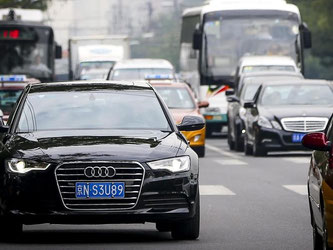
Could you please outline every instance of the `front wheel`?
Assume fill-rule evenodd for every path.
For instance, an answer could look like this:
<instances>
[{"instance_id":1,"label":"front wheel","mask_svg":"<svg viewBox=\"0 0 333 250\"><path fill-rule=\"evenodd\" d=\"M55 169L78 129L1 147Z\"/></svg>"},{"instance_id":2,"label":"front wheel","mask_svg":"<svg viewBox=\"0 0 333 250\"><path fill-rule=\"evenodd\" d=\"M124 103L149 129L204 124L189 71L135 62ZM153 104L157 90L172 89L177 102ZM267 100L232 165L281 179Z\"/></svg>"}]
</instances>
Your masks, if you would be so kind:
<instances>
[{"instance_id":1,"label":"front wheel","mask_svg":"<svg viewBox=\"0 0 333 250\"><path fill-rule=\"evenodd\" d=\"M265 156L267 155L267 151L261 146L258 143L255 137L253 145L253 155L258 157L259 156Z\"/></svg>"},{"instance_id":2,"label":"front wheel","mask_svg":"<svg viewBox=\"0 0 333 250\"><path fill-rule=\"evenodd\" d=\"M200 229L200 201L198 197L194 217L190 219L185 221L181 221L175 224L174 223L173 229L171 232L172 238L178 240L194 240L198 238L199 237Z\"/></svg>"}]
</instances>

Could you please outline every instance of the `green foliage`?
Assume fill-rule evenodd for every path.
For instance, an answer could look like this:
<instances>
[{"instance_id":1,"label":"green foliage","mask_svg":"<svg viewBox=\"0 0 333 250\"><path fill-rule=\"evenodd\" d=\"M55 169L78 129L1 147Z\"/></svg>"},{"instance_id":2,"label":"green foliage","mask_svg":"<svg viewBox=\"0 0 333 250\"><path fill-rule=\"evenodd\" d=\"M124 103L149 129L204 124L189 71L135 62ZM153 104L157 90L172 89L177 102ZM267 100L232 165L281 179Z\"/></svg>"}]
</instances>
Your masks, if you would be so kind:
<instances>
[{"instance_id":1,"label":"green foliage","mask_svg":"<svg viewBox=\"0 0 333 250\"><path fill-rule=\"evenodd\" d=\"M35 9L39 9L43 10L47 9L48 5L48 2L52 0L0 0L0 8L20 8Z\"/></svg>"},{"instance_id":2,"label":"green foliage","mask_svg":"<svg viewBox=\"0 0 333 250\"><path fill-rule=\"evenodd\" d=\"M302 15L303 21L305 21L312 32L313 42L313 47L310 54L306 57L306 77L317 78L333 79L333 73L330 73L331 69L333 66L333 31L332 27L333 21L333 0L289 0L289 2L297 5L300 9Z\"/></svg>"},{"instance_id":3,"label":"green foliage","mask_svg":"<svg viewBox=\"0 0 333 250\"><path fill-rule=\"evenodd\" d=\"M179 57L180 43L181 21L181 16L183 9L190 7L196 6L200 6L203 2L203 0L186 0L182 2L179 10L175 10L174 13L168 13L162 16L153 22L156 24L153 26L151 32L155 35L150 38L138 38L139 44L132 46L131 51L132 57L137 58L161 58L169 60L173 64L178 71L179 67Z\"/></svg>"}]
</instances>

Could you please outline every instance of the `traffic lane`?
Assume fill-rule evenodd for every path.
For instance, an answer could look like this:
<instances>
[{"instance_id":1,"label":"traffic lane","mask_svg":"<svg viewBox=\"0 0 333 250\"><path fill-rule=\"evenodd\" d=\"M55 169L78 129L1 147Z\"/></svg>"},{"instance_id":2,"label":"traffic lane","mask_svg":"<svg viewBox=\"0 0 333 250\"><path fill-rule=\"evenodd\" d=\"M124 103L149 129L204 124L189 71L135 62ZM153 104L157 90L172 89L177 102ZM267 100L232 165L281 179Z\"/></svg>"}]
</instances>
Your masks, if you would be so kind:
<instances>
[{"instance_id":1,"label":"traffic lane","mask_svg":"<svg viewBox=\"0 0 333 250\"><path fill-rule=\"evenodd\" d=\"M309 154L301 154L291 155L284 153L263 158L247 157L240 153L234 153L229 151L225 140L219 138L207 140L207 145L215 150L209 150L206 158L202 159L200 176L201 185L221 184L235 195L230 197L223 196L223 201L220 207L221 221L221 231L227 235L224 244L227 248L236 247L242 249L310 249L312 245L312 234L307 197L304 193L307 177ZM215 217L207 223L214 225ZM214 204L205 204L209 206L214 206Z\"/></svg>"}]
</instances>

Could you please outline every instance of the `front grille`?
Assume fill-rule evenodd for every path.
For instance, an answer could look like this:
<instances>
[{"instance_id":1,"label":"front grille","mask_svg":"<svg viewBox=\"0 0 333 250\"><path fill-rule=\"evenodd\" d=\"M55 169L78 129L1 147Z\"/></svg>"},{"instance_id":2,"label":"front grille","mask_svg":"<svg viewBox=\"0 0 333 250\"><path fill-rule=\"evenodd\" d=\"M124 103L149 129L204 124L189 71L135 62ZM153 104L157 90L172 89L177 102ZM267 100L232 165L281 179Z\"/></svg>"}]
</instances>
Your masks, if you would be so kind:
<instances>
[{"instance_id":1,"label":"front grille","mask_svg":"<svg viewBox=\"0 0 333 250\"><path fill-rule=\"evenodd\" d=\"M328 122L328 118L312 117L297 117L293 118L283 118L281 121L284 130L294 132L305 132L305 133L309 132L313 132L320 131L324 130Z\"/></svg>"},{"instance_id":2,"label":"front grille","mask_svg":"<svg viewBox=\"0 0 333 250\"><path fill-rule=\"evenodd\" d=\"M150 208L154 210L155 211L168 211L181 208L187 208L189 207L189 203L187 199L184 195L151 195L143 198L145 208Z\"/></svg>"},{"instance_id":3,"label":"front grille","mask_svg":"<svg viewBox=\"0 0 333 250\"><path fill-rule=\"evenodd\" d=\"M140 194L145 173L144 168L139 163L127 162L79 162L75 163L64 163L57 168L55 172L58 185L62 200L65 207L71 210L121 210L134 208L137 203ZM94 199L80 199L76 198L75 187L76 182L125 182L125 197L120 199L110 199L106 198ZM90 178L86 177L84 173L84 169L90 166L98 167L111 166L116 170L116 174L114 177L98 178L94 177Z\"/></svg>"}]
</instances>

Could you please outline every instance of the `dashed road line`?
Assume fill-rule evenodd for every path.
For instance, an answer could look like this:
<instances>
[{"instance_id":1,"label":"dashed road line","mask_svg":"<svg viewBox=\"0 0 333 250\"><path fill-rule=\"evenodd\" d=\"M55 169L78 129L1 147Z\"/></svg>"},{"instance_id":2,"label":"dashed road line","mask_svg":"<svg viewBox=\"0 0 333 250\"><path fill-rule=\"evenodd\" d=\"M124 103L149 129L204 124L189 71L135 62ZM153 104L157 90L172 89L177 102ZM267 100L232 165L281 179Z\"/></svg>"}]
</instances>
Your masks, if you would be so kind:
<instances>
[{"instance_id":1,"label":"dashed road line","mask_svg":"<svg viewBox=\"0 0 333 250\"><path fill-rule=\"evenodd\" d=\"M310 157L298 158L292 157L294 158L283 158L283 160L293 163L298 164L309 164L310 162Z\"/></svg>"},{"instance_id":2,"label":"dashed road line","mask_svg":"<svg viewBox=\"0 0 333 250\"><path fill-rule=\"evenodd\" d=\"M236 154L229 152L226 151L212 145L206 143L205 145L207 149L208 148L210 150L214 151L222 155L233 158L240 158L240 156Z\"/></svg>"},{"instance_id":3,"label":"dashed road line","mask_svg":"<svg viewBox=\"0 0 333 250\"><path fill-rule=\"evenodd\" d=\"M229 189L224 186L220 185L200 185L200 195L203 196L230 196L237 195Z\"/></svg>"},{"instance_id":4,"label":"dashed road line","mask_svg":"<svg viewBox=\"0 0 333 250\"><path fill-rule=\"evenodd\" d=\"M237 159L216 159L218 160L213 160L217 163L223 166L243 166L248 165L248 163Z\"/></svg>"},{"instance_id":5,"label":"dashed road line","mask_svg":"<svg viewBox=\"0 0 333 250\"><path fill-rule=\"evenodd\" d=\"M283 187L287 189L292 191L301 195L306 195L308 194L307 185L283 185Z\"/></svg>"}]
</instances>

